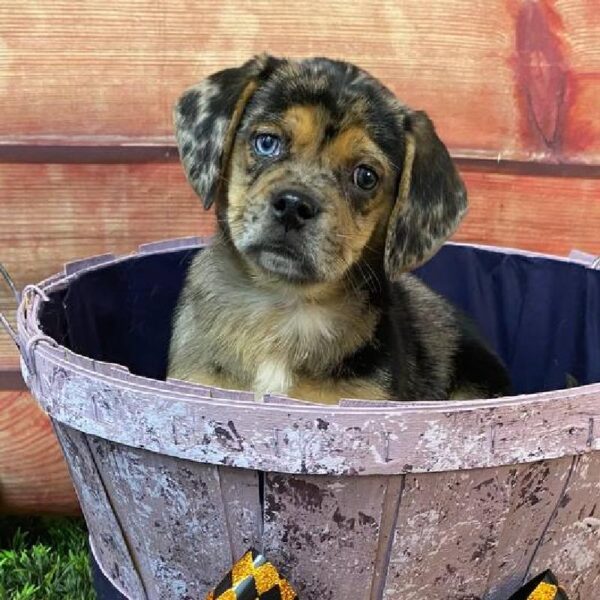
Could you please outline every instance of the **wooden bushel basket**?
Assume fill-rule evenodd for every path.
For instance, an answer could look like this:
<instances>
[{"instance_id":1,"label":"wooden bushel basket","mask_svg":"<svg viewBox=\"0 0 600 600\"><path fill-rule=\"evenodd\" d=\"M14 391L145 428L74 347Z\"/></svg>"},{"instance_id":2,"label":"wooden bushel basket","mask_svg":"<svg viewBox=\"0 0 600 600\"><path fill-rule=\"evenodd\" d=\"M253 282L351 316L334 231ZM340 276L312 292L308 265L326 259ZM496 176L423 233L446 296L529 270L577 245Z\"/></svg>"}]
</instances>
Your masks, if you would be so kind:
<instances>
[{"instance_id":1,"label":"wooden bushel basket","mask_svg":"<svg viewBox=\"0 0 600 600\"><path fill-rule=\"evenodd\" d=\"M423 278L472 314L508 364L519 397L465 402L373 403L348 399L337 406L321 406L281 397L266 397L258 404L251 393L228 391L164 379L170 319L189 259L203 242L189 239L142 246L137 254L121 258L102 256L65 266L65 271L27 290L19 307L17 335L25 381L51 418L65 454L86 520L95 557L111 583L130 599L202 599L250 545L262 551L290 581L304 600L392 600L505 599L530 577L551 567L573 600L589 600L600 595L600 386L600 275L585 259L561 259L506 250L449 244L420 271ZM565 389L570 375L583 385Z\"/></svg>"}]
</instances>

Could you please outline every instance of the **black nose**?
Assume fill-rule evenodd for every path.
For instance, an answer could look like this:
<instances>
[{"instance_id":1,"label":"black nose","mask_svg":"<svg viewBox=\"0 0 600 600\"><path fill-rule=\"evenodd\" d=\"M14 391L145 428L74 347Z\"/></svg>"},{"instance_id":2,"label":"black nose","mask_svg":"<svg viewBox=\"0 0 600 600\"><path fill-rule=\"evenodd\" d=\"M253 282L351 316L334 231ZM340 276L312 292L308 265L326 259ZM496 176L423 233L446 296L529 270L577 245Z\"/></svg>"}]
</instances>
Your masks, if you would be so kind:
<instances>
[{"instance_id":1,"label":"black nose","mask_svg":"<svg viewBox=\"0 0 600 600\"><path fill-rule=\"evenodd\" d=\"M300 192L294 191L284 191L273 198L271 202L271 210L272 214L277 221L285 226L286 230L293 229L300 229L304 226L306 222L316 217L320 211L318 203L312 198Z\"/></svg>"}]
</instances>

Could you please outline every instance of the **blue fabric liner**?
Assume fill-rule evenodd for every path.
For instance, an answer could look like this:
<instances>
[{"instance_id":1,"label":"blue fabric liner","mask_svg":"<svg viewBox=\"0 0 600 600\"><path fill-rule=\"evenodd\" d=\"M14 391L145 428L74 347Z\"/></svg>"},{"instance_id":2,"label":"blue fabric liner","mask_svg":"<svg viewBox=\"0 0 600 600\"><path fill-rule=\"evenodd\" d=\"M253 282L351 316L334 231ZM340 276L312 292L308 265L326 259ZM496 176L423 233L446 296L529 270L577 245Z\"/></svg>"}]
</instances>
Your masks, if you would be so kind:
<instances>
[{"instance_id":1,"label":"blue fabric liner","mask_svg":"<svg viewBox=\"0 0 600 600\"><path fill-rule=\"evenodd\" d=\"M504 361L510 372L516 393L530 393L567 388L567 373L573 377L582 385L600 381L600 272L578 264L541 257L532 257L447 244L432 260L418 270L418 275L433 289L448 299L474 319L484 336Z\"/></svg>"},{"instance_id":2,"label":"blue fabric liner","mask_svg":"<svg viewBox=\"0 0 600 600\"><path fill-rule=\"evenodd\" d=\"M90 562L92 581L97 600L128 600L111 582L104 574L101 570L92 552L90 550Z\"/></svg>"},{"instance_id":3,"label":"blue fabric liner","mask_svg":"<svg viewBox=\"0 0 600 600\"><path fill-rule=\"evenodd\" d=\"M431 287L473 318L486 338L508 366L516 393L528 393L566 388L568 373L581 385L600 381L600 273L581 265L542 257L533 257L449 244L415 273ZM42 313L42 327L48 334L75 351L93 358L123 364L134 373L160 379L165 378L171 317L190 262L197 250L179 250L172 253L141 256L85 274L72 282L66 291L54 294Z\"/></svg>"}]
</instances>

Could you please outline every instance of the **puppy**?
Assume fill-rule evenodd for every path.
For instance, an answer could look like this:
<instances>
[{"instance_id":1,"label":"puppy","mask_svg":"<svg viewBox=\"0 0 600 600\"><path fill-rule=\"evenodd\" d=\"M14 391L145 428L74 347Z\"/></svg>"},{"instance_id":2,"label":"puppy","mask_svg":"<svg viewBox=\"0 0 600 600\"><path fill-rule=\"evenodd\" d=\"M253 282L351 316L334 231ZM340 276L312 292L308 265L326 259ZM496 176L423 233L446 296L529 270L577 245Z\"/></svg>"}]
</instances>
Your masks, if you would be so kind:
<instances>
[{"instance_id":1,"label":"puppy","mask_svg":"<svg viewBox=\"0 0 600 600\"><path fill-rule=\"evenodd\" d=\"M188 179L208 209L215 204L219 231L211 246L197 255L190 268L176 311L169 356L169 377L222 387L254 390L259 398L266 393L277 393L320 403L337 403L340 398L407 401L500 396L509 392L507 371L465 318L408 272L428 259L455 230L467 207L465 188L449 155L426 114L409 109L371 75L351 64L322 58L293 61L263 55L237 67L218 72L182 95L173 114L179 151Z\"/></svg>"}]
</instances>

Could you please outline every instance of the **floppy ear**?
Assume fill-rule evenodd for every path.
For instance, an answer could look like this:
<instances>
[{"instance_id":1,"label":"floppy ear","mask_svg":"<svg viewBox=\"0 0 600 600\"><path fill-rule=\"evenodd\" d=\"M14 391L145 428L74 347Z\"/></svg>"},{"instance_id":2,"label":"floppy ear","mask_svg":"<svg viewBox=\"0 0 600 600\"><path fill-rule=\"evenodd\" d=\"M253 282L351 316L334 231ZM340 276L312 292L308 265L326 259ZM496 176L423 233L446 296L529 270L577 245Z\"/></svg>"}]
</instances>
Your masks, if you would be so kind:
<instances>
[{"instance_id":1,"label":"floppy ear","mask_svg":"<svg viewBox=\"0 0 600 600\"><path fill-rule=\"evenodd\" d=\"M465 187L446 148L436 134L433 124L424 112L408 113L405 125L406 134L405 157L396 201L388 225L385 252L385 269L389 280L395 280L402 273L418 266L432 256L455 230L466 212L467 200Z\"/></svg>"},{"instance_id":2,"label":"floppy ear","mask_svg":"<svg viewBox=\"0 0 600 600\"><path fill-rule=\"evenodd\" d=\"M214 74L195 86L187 90L180 98L174 108L174 123L179 154L188 180L194 189L202 199L205 209L209 209L218 196L233 145L235 134L247 103L263 78L272 70L277 60L267 55L262 55L252 59L240 67L227 69Z\"/></svg>"}]
</instances>

